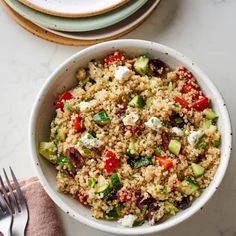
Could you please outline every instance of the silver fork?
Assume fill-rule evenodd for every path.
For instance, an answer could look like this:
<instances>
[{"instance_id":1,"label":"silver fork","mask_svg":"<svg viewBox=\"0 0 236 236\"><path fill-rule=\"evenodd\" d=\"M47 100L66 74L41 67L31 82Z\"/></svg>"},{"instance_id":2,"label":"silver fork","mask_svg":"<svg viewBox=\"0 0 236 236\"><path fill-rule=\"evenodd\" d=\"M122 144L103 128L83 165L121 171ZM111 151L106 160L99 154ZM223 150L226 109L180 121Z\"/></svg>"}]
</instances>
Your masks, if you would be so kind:
<instances>
[{"instance_id":1,"label":"silver fork","mask_svg":"<svg viewBox=\"0 0 236 236\"><path fill-rule=\"evenodd\" d=\"M12 235L12 231L11 228L12 228L13 216L11 211L6 201L2 196L2 194L0 191L0 232L5 236L10 236Z\"/></svg>"},{"instance_id":2,"label":"silver fork","mask_svg":"<svg viewBox=\"0 0 236 236\"><path fill-rule=\"evenodd\" d=\"M14 236L23 236L25 235L25 231L28 220L28 209L24 197L14 173L10 166L10 170L13 182L11 186L11 184L6 172L4 168L3 170L8 190L4 185L2 179L0 175L0 184L3 191L2 191L4 195L6 200L8 203L13 215L14 219L14 221L12 227L12 232ZM9 192L9 195L6 193Z\"/></svg>"}]
</instances>

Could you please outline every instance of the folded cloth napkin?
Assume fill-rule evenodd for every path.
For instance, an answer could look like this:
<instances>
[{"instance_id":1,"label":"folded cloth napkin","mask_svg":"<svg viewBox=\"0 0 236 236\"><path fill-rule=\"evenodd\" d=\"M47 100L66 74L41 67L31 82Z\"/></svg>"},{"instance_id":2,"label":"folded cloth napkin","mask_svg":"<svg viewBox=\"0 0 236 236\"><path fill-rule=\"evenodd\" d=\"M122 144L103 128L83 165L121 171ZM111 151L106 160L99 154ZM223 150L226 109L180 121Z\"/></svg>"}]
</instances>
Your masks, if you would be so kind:
<instances>
[{"instance_id":1,"label":"folded cloth napkin","mask_svg":"<svg viewBox=\"0 0 236 236\"><path fill-rule=\"evenodd\" d=\"M61 236L63 235L60 223L57 214L55 205L49 197L44 190L37 177L32 177L26 180L19 180L19 184L24 195L28 206L29 212L29 219L26 232L26 236Z\"/></svg>"}]
</instances>

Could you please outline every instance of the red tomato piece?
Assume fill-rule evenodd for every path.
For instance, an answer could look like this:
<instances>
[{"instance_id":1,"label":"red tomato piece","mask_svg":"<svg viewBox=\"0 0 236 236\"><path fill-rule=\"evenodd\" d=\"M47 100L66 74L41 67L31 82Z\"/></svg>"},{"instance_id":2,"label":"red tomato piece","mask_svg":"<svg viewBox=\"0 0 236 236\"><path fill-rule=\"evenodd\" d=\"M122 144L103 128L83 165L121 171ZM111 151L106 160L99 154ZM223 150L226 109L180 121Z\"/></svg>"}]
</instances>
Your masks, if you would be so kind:
<instances>
[{"instance_id":1,"label":"red tomato piece","mask_svg":"<svg viewBox=\"0 0 236 236\"><path fill-rule=\"evenodd\" d=\"M173 166L173 164L172 160L168 159L166 159L166 158L161 156L157 156L156 159L158 161L159 165L163 167L165 169L163 170L168 170L169 168Z\"/></svg>"},{"instance_id":2,"label":"red tomato piece","mask_svg":"<svg viewBox=\"0 0 236 236\"><path fill-rule=\"evenodd\" d=\"M105 155L105 159L104 168L106 169L107 173L111 173L118 168L120 164L120 160L116 158L116 154L115 153L111 151L107 151Z\"/></svg>"},{"instance_id":3,"label":"red tomato piece","mask_svg":"<svg viewBox=\"0 0 236 236\"><path fill-rule=\"evenodd\" d=\"M207 108L209 104L209 100L208 98L204 96L200 96L193 104L193 108L194 108L199 111L202 111Z\"/></svg>"},{"instance_id":4,"label":"red tomato piece","mask_svg":"<svg viewBox=\"0 0 236 236\"><path fill-rule=\"evenodd\" d=\"M189 108L189 103L184 99L177 96L174 98L174 101L180 105L181 105L181 107L185 108Z\"/></svg>"},{"instance_id":5,"label":"red tomato piece","mask_svg":"<svg viewBox=\"0 0 236 236\"><path fill-rule=\"evenodd\" d=\"M181 67L180 66L176 72L176 74L181 78L179 79L184 79L188 80L192 78L193 76L191 72L184 67L182 66Z\"/></svg>"},{"instance_id":6,"label":"red tomato piece","mask_svg":"<svg viewBox=\"0 0 236 236\"><path fill-rule=\"evenodd\" d=\"M83 193L77 192L76 196L75 197L80 203L84 205L88 205L87 199L87 195L86 197Z\"/></svg>"},{"instance_id":7,"label":"red tomato piece","mask_svg":"<svg viewBox=\"0 0 236 236\"><path fill-rule=\"evenodd\" d=\"M185 84L182 88L181 92L186 93L190 92L192 90L198 90L198 89L195 85L189 84Z\"/></svg>"},{"instance_id":8,"label":"red tomato piece","mask_svg":"<svg viewBox=\"0 0 236 236\"><path fill-rule=\"evenodd\" d=\"M79 114L78 113L74 113L74 116L72 125L73 129L74 129L78 132L81 132L82 128L81 122L81 118Z\"/></svg>"},{"instance_id":9,"label":"red tomato piece","mask_svg":"<svg viewBox=\"0 0 236 236\"><path fill-rule=\"evenodd\" d=\"M70 92L66 91L67 92L64 92L58 100L56 106L56 107L61 109L63 112L64 108L63 110L64 103L66 100L70 100L72 98L72 94Z\"/></svg>"},{"instance_id":10,"label":"red tomato piece","mask_svg":"<svg viewBox=\"0 0 236 236\"><path fill-rule=\"evenodd\" d=\"M104 63L110 64L114 62L121 61L125 58L124 57L122 54L118 53L115 53L111 55L104 59Z\"/></svg>"}]
</instances>

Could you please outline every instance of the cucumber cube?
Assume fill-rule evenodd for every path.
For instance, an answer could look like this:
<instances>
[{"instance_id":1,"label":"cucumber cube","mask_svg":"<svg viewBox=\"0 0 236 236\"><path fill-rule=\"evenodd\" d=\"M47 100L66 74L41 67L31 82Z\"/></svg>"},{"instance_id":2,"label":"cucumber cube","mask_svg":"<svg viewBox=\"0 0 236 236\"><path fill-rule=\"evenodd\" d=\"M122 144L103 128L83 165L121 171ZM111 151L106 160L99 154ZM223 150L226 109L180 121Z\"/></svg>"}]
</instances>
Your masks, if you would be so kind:
<instances>
[{"instance_id":1,"label":"cucumber cube","mask_svg":"<svg viewBox=\"0 0 236 236\"><path fill-rule=\"evenodd\" d=\"M175 155L178 155L180 151L181 147L181 144L178 140L172 139L169 144L168 147L169 151Z\"/></svg>"},{"instance_id":2,"label":"cucumber cube","mask_svg":"<svg viewBox=\"0 0 236 236\"><path fill-rule=\"evenodd\" d=\"M139 56L134 64L134 68L136 72L142 76L144 76L146 74L148 66L149 60L149 58L145 56L140 56L140 58Z\"/></svg>"},{"instance_id":3,"label":"cucumber cube","mask_svg":"<svg viewBox=\"0 0 236 236\"><path fill-rule=\"evenodd\" d=\"M52 142L40 142L39 147L39 153L49 161L53 163L54 164L55 164L57 160L56 153L57 149L55 144Z\"/></svg>"},{"instance_id":4,"label":"cucumber cube","mask_svg":"<svg viewBox=\"0 0 236 236\"><path fill-rule=\"evenodd\" d=\"M129 105L133 107L142 108L145 106L145 101L143 99L141 95L137 95L130 101Z\"/></svg>"},{"instance_id":5,"label":"cucumber cube","mask_svg":"<svg viewBox=\"0 0 236 236\"><path fill-rule=\"evenodd\" d=\"M204 110L203 113L206 117L206 118L210 120L215 120L213 119L217 118L217 116L215 112L210 108L208 108Z\"/></svg>"},{"instance_id":6,"label":"cucumber cube","mask_svg":"<svg viewBox=\"0 0 236 236\"><path fill-rule=\"evenodd\" d=\"M195 163L191 163L193 164L191 166L195 177L201 177L204 173L205 170L204 167L201 166Z\"/></svg>"},{"instance_id":7,"label":"cucumber cube","mask_svg":"<svg viewBox=\"0 0 236 236\"><path fill-rule=\"evenodd\" d=\"M104 125L110 122L110 119L108 115L105 111L102 111L97 113L92 117L94 118L92 118L95 123L102 125Z\"/></svg>"}]
</instances>

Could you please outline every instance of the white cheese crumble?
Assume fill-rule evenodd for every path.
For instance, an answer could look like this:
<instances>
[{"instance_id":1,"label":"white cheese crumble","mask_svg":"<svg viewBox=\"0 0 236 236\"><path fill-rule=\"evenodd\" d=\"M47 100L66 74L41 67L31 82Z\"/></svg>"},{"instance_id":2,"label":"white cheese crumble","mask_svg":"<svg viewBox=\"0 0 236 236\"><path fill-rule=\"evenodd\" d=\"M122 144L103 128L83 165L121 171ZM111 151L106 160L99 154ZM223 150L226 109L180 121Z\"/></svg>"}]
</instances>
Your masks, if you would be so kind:
<instances>
[{"instance_id":1,"label":"white cheese crumble","mask_svg":"<svg viewBox=\"0 0 236 236\"><path fill-rule=\"evenodd\" d=\"M99 148L103 143L98 139L93 137L91 134L87 133L82 137L81 137L80 141L82 144L83 145L88 148Z\"/></svg>"},{"instance_id":2,"label":"white cheese crumble","mask_svg":"<svg viewBox=\"0 0 236 236\"><path fill-rule=\"evenodd\" d=\"M131 113L125 117L124 117L122 121L123 121L124 125L127 125L134 126L137 121L138 121L139 117L139 115L133 112Z\"/></svg>"},{"instance_id":3,"label":"white cheese crumble","mask_svg":"<svg viewBox=\"0 0 236 236\"><path fill-rule=\"evenodd\" d=\"M183 132L180 128L176 127L173 127L172 130L172 132L176 134L178 136L183 136Z\"/></svg>"},{"instance_id":4,"label":"white cheese crumble","mask_svg":"<svg viewBox=\"0 0 236 236\"><path fill-rule=\"evenodd\" d=\"M129 69L127 66L119 66L117 70L115 72L115 79L120 81L127 80L128 80L131 75L132 75L132 71L130 70Z\"/></svg>"},{"instance_id":5,"label":"white cheese crumble","mask_svg":"<svg viewBox=\"0 0 236 236\"><path fill-rule=\"evenodd\" d=\"M127 227L133 227L134 222L137 218L137 216L130 214L129 215L125 215L124 217L119 220L118 219L118 224L119 222L122 226Z\"/></svg>"},{"instance_id":6,"label":"white cheese crumble","mask_svg":"<svg viewBox=\"0 0 236 236\"><path fill-rule=\"evenodd\" d=\"M162 124L159 118L155 117L151 117L146 123L145 121L145 125L151 129L157 131L161 128Z\"/></svg>"},{"instance_id":7,"label":"white cheese crumble","mask_svg":"<svg viewBox=\"0 0 236 236\"><path fill-rule=\"evenodd\" d=\"M79 106L81 112L82 110L82 112L87 110L88 109L92 108L93 107L97 104L97 101L95 100L90 100L92 101L84 102L85 101L81 102L80 102Z\"/></svg>"},{"instance_id":8,"label":"white cheese crumble","mask_svg":"<svg viewBox=\"0 0 236 236\"><path fill-rule=\"evenodd\" d=\"M189 135L187 139L189 143L191 146L195 146L199 140L199 139L202 135L202 131L200 130L196 131L192 131Z\"/></svg>"}]
</instances>

